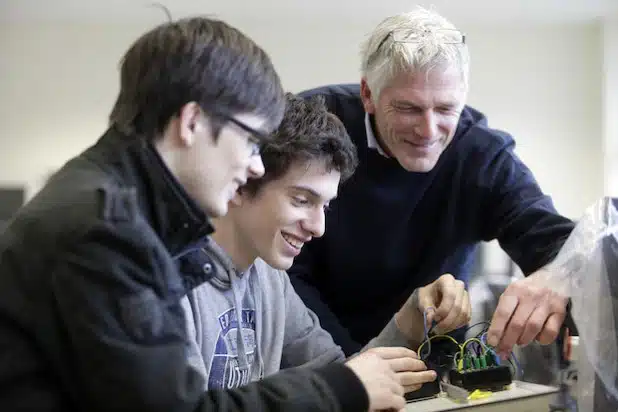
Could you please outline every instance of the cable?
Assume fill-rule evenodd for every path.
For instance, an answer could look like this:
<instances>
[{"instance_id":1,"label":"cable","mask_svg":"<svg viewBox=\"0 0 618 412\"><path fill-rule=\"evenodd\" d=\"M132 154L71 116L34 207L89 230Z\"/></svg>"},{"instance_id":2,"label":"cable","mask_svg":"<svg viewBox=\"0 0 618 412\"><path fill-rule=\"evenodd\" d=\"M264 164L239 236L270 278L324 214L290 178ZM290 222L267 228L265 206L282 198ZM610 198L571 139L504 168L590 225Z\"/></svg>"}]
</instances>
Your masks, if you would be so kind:
<instances>
[{"instance_id":1,"label":"cable","mask_svg":"<svg viewBox=\"0 0 618 412\"><path fill-rule=\"evenodd\" d=\"M523 370L521 367L521 365L512 351L510 354L510 359L512 359L515 363L516 370L517 374L514 376L518 377L522 377L523 375Z\"/></svg>"},{"instance_id":2,"label":"cable","mask_svg":"<svg viewBox=\"0 0 618 412\"><path fill-rule=\"evenodd\" d=\"M490 361L486 356L492 356L494 365L498 365L504 364L494 349L487 342L487 335L490 323L488 322L479 322L467 327L464 334L466 334L475 327L484 326L476 336L471 337L460 343L451 336L443 334L431 334L437 322L432 322L432 326L428 325L428 315L430 310L436 310L432 307L427 307L423 313L424 331L424 339L418 347L418 354L420 359L427 363L432 353L432 343L434 339L446 339L455 344L458 349L453 351L452 355L445 353L436 356L445 356L444 360L448 359L446 364L437 366L451 368L461 373L468 363L473 362L473 368L479 369L479 363L483 369L488 365ZM515 354L511 352L508 358L508 364L514 377L520 376L523 370ZM442 353L441 348L438 352Z\"/></svg>"},{"instance_id":3,"label":"cable","mask_svg":"<svg viewBox=\"0 0 618 412\"><path fill-rule=\"evenodd\" d=\"M427 339L422 343L421 344L418 349L418 353L421 360L424 360L428 358L431 353L431 342L435 339L447 339L454 343L457 347L457 348L461 349L461 346L457 340L452 337L448 335L433 335ZM424 357L423 355L423 349L426 344L429 349L428 349L427 353Z\"/></svg>"},{"instance_id":4,"label":"cable","mask_svg":"<svg viewBox=\"0 0 618 412\"><path fill-rule=\"evenodd\" d=\"M483 332L480 338L480 339L486 346L490 346L487 343L487 332Z\"/></svg>"},{"instance_id":5,"label":"cable","mask_svg":"<svg viewBox=\"0 0 618 412\"><path fill-rule=\"evenodd\" d=\"M482 325L485 325L486 327L482 329L482 330L477 336L476 334L477 339L478 337L486 332L490 325L490 322L485 321L481 321L467 327L464 332L464 335L468 333L469 331L475 327Z\"/></svg>"},{"instance_id":6,"label":"cable","mask_svg":"<svg viewBox=\"0 0 618 412\"><path fill-rule=\"evenodd\" d=\"M431 340L429 336L430 329L428 329L427 323L427 315L429 310L433 310L435 313L435 309L432 307L427 307L423 312L424 339L423 344L422 342L418 349L418 354L419 356L422 360L429 356L431 352ZM421 351L422 347L424 346L425 342L427 342L428 352L426 357L423 357Z\"/></svg>"},{"instance_id":7,"label":"cable","mask_svg":"<svg viewBox=\"0 0 618 412\"><path fill-rule=\"evenodd\" d=\"M427 319L428 311L431 310L435 312L435 308L431 307L427 307L423 313L424 326L424 330L425 338L427 339L432 328L428 329L427 322L428 324Z\"/></svg>"},{"instance_id":8,"label":"cable","mask_svg":"<svg viewBox=\"0 0 618 412\"><path fill-rule=\"evenodd\" d=\"M487 347L480 339L476 338L468 338L461 346L461 356L463 360L463 358L465 354L465 350L468 345L473 342L475 342L479 344L482 349L484 354L488 353L487 352Z\"/></svg>"}]
</instances>

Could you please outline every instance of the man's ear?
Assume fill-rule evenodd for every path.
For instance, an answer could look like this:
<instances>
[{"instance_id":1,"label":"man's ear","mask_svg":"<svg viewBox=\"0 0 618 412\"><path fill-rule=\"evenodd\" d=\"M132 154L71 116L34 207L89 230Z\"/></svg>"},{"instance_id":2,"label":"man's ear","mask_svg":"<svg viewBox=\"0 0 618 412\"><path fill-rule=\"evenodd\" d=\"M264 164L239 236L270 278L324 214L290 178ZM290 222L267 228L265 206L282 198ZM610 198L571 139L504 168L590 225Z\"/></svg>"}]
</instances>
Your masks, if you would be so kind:
<instances>
[{"instance_id":1,"label":"man's ear","mask_svg":"<svg viewBox=\"0 0 618 412\"><path fill-rule=\"evenodd\" d=\"M208 126L207 123L203 117L202 111L199 105L194 102L189 102L182 107L179 113L179 117L178 128L179 126L178 135L182 144L188 147L192 146L196 139L196 135L201 135L202 129Z\"/></svg>"},{"instance_id":2,"label":"man's ear","mask_svg":"<svg viewBox=\"0 0 618 412\"><path fill-rule=\"evenodd\" d=\"M367 83L366 78L362 77L360 87L360 92L361 98L365 111L370 114L375 114L376 108L375 110L374 98L378 96L373 96L371 91Z\"/></svg>"}]
</instances>

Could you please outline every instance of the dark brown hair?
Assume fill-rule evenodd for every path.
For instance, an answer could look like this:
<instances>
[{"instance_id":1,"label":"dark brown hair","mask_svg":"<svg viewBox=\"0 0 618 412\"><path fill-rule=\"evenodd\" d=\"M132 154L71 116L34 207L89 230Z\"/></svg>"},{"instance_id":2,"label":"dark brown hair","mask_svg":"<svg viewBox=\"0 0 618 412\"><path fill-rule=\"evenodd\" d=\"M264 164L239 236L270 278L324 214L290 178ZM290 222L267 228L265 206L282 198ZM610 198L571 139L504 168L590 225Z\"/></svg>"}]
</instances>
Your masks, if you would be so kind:
<instances>
[{"instance_id":1,"label":"dark brown hair","mask_svg":"<svg viewBox=\"0 0 618 412\"><path fill-rule=\"evenodd\" d=\"M333 114L329 113L322 97L313 97L309 101L287 92L285 113L281 124L273 134L273 138L262 147L261 154L265 169L265 175L258 179L250 179L242 189L255 196L265 184L281 177L287 172L293 163L297 162L318 160L325 161L327 170L335 170L341 173L342 182L352 175L358 163L357 150L340 119Z\"/></svg>"},{"instance_id":2,"label":"dark brown hair","mask_svg":"<svg viewBox=\"0 0 618 412\"><path fill-rule=\"evenodd\" d=\"M196 102L206 111L218 111L232 115L248 113L266 117L265 131L269 132L276 128L283 115L285 100L280 80L268 55L253 41L237 29L222 21L203 17L192 17L162 24L142 35L128 50L121 61L120 78L120 92L109 118L110 124L127 134L137 134L152 138L162 134L169 121L187 103Z\"/></svg>"}]
</instances>

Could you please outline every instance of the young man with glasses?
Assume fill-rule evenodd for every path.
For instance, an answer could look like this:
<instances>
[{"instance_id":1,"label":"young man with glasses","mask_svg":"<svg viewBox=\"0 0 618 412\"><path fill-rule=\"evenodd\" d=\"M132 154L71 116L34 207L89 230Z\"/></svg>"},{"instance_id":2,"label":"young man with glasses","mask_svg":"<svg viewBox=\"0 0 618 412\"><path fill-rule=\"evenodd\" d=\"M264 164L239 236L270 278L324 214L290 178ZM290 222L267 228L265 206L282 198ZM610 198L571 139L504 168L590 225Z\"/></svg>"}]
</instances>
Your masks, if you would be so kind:
<instances>
[{"instance_id":1,"label":"young man with glasses","mask_svg":"<svg viewBox=\"0 0 618 412\"><path fill-rule=\"evenodd\" d=\"M556 338L565 314L567 300L550 292L541 268L553 258L573 228L573 222L557 213L550 198L543 193L530 171L514 152L514 141L508 134L489 128L483 114L465 104L468 91L469 55L465 36L447 19L435 12L419 9L387 18L378 25L364 44L362 55L362 78L360 84L327 86L307 91L304 96L324 95L330 110L342 120L359 151L360 165L353 178L344 185L327 218L328 233L306 245L289 273L294 286L307 305L317 313L322 324L347 353L354 353L378 332L415 288L432 281L447 271L463 281L468 281L478 242L496 239L528 277L511 285L501 299L488 335L488 341L506 354L515 343L526 344L536 339L546 344ZM347 293L349 283L357 285L354 293Z\"/></svg>"},{"instance_id":2,"label":"young man with glasses","mask_svg":"<svg viewBox=\"0 0 618 412\"><path fill-rule=\"evenodd\" d=\"M22 208L0 237L0 411L162 411L169 412L255 410L366 410L371 398L384 408L401 406L403 389L386 361L376 356L363 358L351 365L333 365L322 369L290 371L235 390L204 391L203 376L188 362L189 343L181 301L188 291L206 279L195 274L181 276L173 259L213 232L209 218L226 214L230 199L248 179L263 176L264 170L257 148L282 119L285 102L280 81L267 54L245 35L223 22L205 18L189 18L161 25L140 37L125 54L121 66L120 92L110 116L109 128L94 145L65 164L27 205Z\"/></svg>"}]
</instances>

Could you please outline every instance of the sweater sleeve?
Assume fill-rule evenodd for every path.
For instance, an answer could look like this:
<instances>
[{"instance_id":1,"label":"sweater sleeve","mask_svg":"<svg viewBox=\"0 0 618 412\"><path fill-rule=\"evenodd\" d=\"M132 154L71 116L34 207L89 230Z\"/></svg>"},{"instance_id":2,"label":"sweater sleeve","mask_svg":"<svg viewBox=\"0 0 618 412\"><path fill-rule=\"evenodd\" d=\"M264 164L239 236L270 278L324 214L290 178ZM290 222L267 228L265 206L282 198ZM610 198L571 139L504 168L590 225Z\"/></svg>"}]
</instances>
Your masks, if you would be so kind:
<instances>
[{"instance_id":1,"label":"sweater sleeve","mask_svg":"<svg viewBox=\"0 0 618 412\"><path fill-rule=\"evenodd\" d=\"M302 299L304 303L311 311L317 315L323 328L327 330L331 335L336 343L341 346L345 354L349 356L359 351L363 347L351 335L349 331L344 327L337 316L324 300L320 286L319 274L322 270L317 263L323 256L323 252L320 244L323 239L314 239L304 246L299 256L297 256L292 267L289 271L289 275L293 286L296 292Z\"/></svg>"},{"instance_id":2,"label":"sweater sleeve","mask_svg":"<svg viewBox=\"0 0 618 412\"><path fill-rule=\"evenodd\" d=\"M378 336L370 340L362 350L363 351L376 347L405 347L416 351L420 345L420 342L411 342L399 329L393 316L388 323Z\"/></svg>"},{"instance_id":3,"label":"sweater sleeve","mask_svg":"<svg viewBox=\"0 0 618 412\"><path fill-rule=\"evenodd\" d=\"M312 367L345 361L345 356L340 346L336 345L329 333L321 327L319 320L315 313L308 309L292 287L288 275L282 271L278 271L284 284L285 304L285 329L283 350L281 364L282 369L303 365Z\"/></svg>"},{"instance_id":4,"label":"sweater sleeve","mask_svg":"<svg viewBox=\"0 0 618 412\"><path fill-rule=\"evenodd\" d=\"M499 150L479 175L482 180L481 186L485 189L481 211L484 224L484 240L498 239L501 246L526 275L533 273L551 261L557 254L574 227L574 222L558 213L550 197L543 193L531 171L515 154L513 140Z\"/></svg>"},{"instance_id":5,"label":"sweater sleeve","mask_svg":"<svg viewBox=\"0 0 618 412\"><path fill-rule=\"evenodd\" d=\"M271 411L316 412L322 411L329 412L339 412L343 411L358 412L368 411L369 405L369 399L366 391L361 382L350 368L343 364L336 363L318 368L294 368L277 373L260 381L251 383L245 386L227 391L211 391L205 392L201 405L195 412L228 411L252 411L256 410Z\"/></svg>"}]
</instances>

